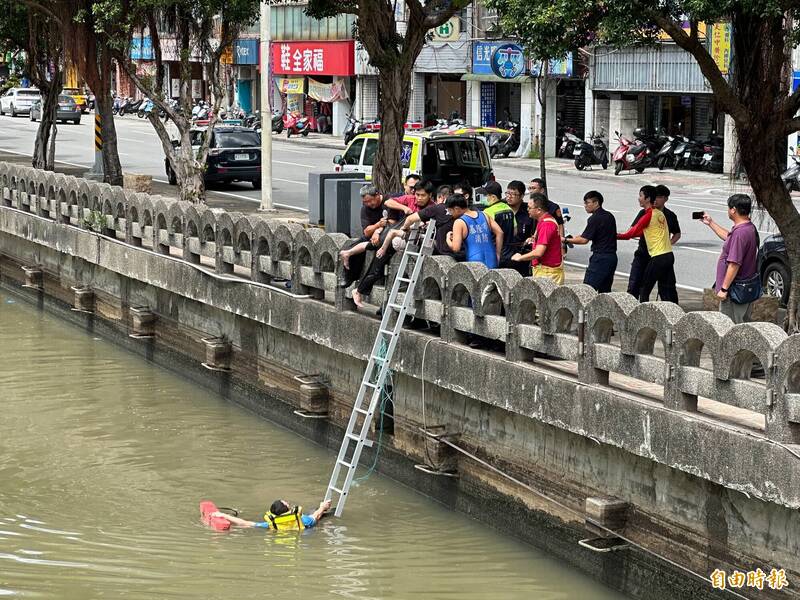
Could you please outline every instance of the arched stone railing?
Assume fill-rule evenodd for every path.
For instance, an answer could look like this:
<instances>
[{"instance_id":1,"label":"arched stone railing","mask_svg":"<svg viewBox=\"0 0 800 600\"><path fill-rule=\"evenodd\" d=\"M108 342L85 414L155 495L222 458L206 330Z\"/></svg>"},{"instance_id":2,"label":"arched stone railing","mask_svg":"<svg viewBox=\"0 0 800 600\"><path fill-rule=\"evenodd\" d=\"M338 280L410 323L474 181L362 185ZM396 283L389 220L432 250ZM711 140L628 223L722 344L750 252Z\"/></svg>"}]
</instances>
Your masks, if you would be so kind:
<instances>
[{"instance_id":1,"label":"arched stone railing","mask_svg":"<svg viewBox=\"0 0 800 600\"><path fill-rule=\"evenodd\" d=\"M576 363L578 377L585 383L607 385L611 373L663 387L664 404L673 410L697 412L699 396L764 417L766 436L781 443L800 443L800 336L788 336L777 326L761 322L734 326L728 318L717 312L685 312L677 305L660 302L641 304L625 293L599 294L584 284L559 286L546 279L523 278L513 270L490 270L478 263L457 263L451 257L437 256L426 258L414 295L415 316L440 326L443 340L462 344L474 335L504 344L507 361L531 361L538 354ZM260 216L223 212L169 198L136 193L60 174L0 163L0 208L29 212L62 225L96 229L98 214L104 235L178 257L215 271L263 283L288 280L293 293L312 296L312 300L334 304L342 311L353 308L338 280L343 275L340 252L348 238ZM753 366L764 368L764 378L753 377ZM377 285L373 300L385 294L385 288Z\"/></svg>"}]
</instances>

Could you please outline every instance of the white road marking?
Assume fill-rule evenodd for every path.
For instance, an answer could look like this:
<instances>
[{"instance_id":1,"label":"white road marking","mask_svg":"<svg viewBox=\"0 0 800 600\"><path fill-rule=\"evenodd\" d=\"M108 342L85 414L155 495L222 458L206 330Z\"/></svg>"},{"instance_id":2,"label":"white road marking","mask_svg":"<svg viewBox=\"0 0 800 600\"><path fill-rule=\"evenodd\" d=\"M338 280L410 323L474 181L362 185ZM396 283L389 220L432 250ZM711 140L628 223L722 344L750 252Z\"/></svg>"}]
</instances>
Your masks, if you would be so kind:
<instances>
[{"instance_id":1,"label":"white road marking","mask_svg":"<svg viewBox=\"0 0 800 600\"><path fill-rule=\"evenodd\" d=\"M318 166L305 164L301 163L289 162L277 160L276 161L273 157L272 162L274 163L295 166L297 166L305 168L314 169L318 168Z\"/></svg>"},{"instance_id":2,"label":"white road marking","mask_svg":"<svg viewBox=\"0 0 800 600\"><path fill-rule=\"evenodd\" d=\"M308 183L306 182L291 180L273 177L273 180L278 181L286 182L288 183L297 184L301 185L308 186Z\"/></svg>"},{"instance_id":3,"label":"white road marking","mask_svg":"<svg viewBox=\"0 0 800 600\"><path fill-rule=\"evenodd\" d=\"M683 289L689 291L700 292L704 292L703 288L701 288L680 284L676 284L677 289ZM564 264L585 269L589 266L585 264L569 261L564 261ZM629 273L620 271L615 271L615 275L623 277L628 277L631 275Z\"/></svg>"}]
</instances>

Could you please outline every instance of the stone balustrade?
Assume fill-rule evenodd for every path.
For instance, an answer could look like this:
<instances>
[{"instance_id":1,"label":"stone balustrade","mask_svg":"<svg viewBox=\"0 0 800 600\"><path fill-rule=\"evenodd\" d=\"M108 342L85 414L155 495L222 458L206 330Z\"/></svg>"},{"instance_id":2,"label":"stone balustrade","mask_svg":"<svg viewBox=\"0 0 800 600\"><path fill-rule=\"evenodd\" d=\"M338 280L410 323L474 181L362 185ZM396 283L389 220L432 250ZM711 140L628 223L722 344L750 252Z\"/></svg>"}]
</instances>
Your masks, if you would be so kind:
<instances>
[{"instance_id":1,"label":"stone balustrade","mask_svg":"<svg viewBox=\"0 0 800 600\"><path fill-rule=\"evenodd\" d=\"M575 367L574 375L587 384L614 385L618 375L660 391L657 400L669 409L696 413L699 396L762 416L766 437L780 443L800 443L800 335L789 336L778 326L768 323L733 324L726 316L713 312L684 312L678 305L661 302L641 304L625 293L598 294L586 285L555 286L551 281L524 278L512 270L488 270L478 263L457 263L448 257L437 256L426 259L415 294L417 316L439 325L443 341L462 344L470 334L503 342L508 361L536 361L545 356ZM130 192L123 189L55 173L0 163L0 205L53 221L95 231L124 242L206 266L220 274L244 278L261 283L292 280L292 292L335 304L341 311L355 308L336 282L342 268L338 253L348 238L258 216L224 212L163 197ZM764 380L749 378L755 361L766 371ZM704 412L709 419L724 419L724 411ZM375 296L380 298L384 290L377 288Z\"/></svg>"}]
</instances>

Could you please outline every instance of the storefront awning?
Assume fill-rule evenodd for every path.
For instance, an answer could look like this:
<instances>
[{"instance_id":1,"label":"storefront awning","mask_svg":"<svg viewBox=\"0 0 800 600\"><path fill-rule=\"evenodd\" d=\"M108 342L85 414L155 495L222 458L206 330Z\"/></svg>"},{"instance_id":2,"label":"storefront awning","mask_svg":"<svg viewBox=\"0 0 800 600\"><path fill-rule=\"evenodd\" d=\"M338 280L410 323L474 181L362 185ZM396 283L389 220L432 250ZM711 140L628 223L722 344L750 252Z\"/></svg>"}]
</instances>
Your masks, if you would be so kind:
<instances>
[{"instance_id":1,"label":"storefront awning","mask_svg":"<svg viewBox=\"0 0 800 600\"><path fill-rule=\"evenodd\" d=\"M517 77L507 79L499 77L493 74L473 73L468 73L461 76L461 81L479 81L488 82L511 83L522 83L530 80L529 76L522 75Z\"/></svg>"}]
</instances>

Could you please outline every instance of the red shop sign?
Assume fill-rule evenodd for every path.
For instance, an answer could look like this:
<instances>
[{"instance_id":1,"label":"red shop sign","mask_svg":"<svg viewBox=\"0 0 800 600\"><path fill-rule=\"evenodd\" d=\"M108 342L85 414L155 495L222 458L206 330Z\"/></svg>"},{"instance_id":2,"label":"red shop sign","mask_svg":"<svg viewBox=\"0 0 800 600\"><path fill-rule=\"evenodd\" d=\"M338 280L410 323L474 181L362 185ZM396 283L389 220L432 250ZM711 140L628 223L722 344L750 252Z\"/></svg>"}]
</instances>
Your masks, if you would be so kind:
<instances>
[{"instance_id":1,"label":"red shop sign","mask_svg":"<svg viewBox=\"0 0 800 600\"><path fill-rule=\"evenodd\" d=\"M273 73L283 75L325 75L350 76L355 74L355 64L354 43L353 39L344 41L276 41L271 43L273 66Z\"/></svg>"}]
</instances>

